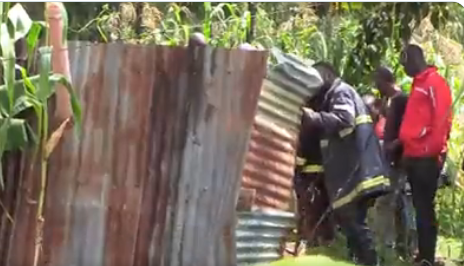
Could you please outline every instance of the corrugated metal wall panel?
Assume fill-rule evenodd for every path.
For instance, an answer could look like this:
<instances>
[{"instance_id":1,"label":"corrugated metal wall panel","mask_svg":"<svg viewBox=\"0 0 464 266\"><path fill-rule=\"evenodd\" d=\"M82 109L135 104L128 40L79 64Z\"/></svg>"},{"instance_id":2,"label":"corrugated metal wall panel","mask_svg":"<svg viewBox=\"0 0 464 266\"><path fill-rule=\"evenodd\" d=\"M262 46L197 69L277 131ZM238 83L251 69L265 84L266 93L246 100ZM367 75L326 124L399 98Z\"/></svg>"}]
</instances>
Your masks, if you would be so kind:
<instances>
[{"instance_id":1,"label":"corrugated metal wall panel","mask_svg":"<svg viewBox=\"0 0 464 266\"><path fill-rule=\"evenodd\" d=\"M304 95L301 95L299 91L280 86L269 79L265 79L259 102L257 116L269 121L273 123L292 134L294 134L298 131L300 119L300 107L302 104L304 99Z\"/></svg>"},{"instance_id":2,"label":"corrugated metal wall panel","mask_svg":"<svg viewBox=\"0 0 464 266\"><path fill-rule=\"evenodd\" d=\"M256 195L255 202L256 206L269 208L284 209L288 208L288 203L291 199L291 190L292 186L291 179L293 172L294 157L293 156L294 150L293 143L294 139L291 134L281 128L258 117L254 123L246 162L243 173L242 187L256 190Z\"/></svg>"},{"instance_id":3,"label":"corrugated metal wall panel","mask_svg":"<svg viewBox=\"0 0 464 266\"><path fill-rule=\"evenodd\" d=\"M43 238L39 266L59 266L64 265L87 266L123 265L132 266L207 266L236 266L235 239L235 203L254 116L266 66L266 53L219 49L128 45L120 44L92 44L84 42L70 42L69 47L72 76L75 87L82 101L84 116L82 136L68 134L52 155L49 165ZM9 266L32 265L35 244L36 198L41 179L36 175L25 179L17 205L15 227L4 264Z\"/></svg>"},{"instance_id":4,"label":"corrugated metal wall panel","mask_svg":"<svg viewBox=\"0 0 464 266\"><path fill-rule=\"evenodd\" d=\"M277 260L281 257L282 249L284 248L283 241L290 231L295 225L295 219L293 213L273 211L256 211L252 212L243 212L239 213L236 231L237 245L237 262L239 266L252 265L259 263L271 262Z\"/></svg>"},{"instance_id":5,"label":"corrugated metal wall panel","mask_svg":"<svg viewBox=\"0 0 464 266\"><path fill-rule=\"evenodd\" d=\"M243 173L242 188L255 190L254 207L287 210L292 209L293 197L292 182L294 163L295 150L299 128L301 113L300 108L305 98L314 92L292 84L280 71L270 71L264 82L261 92L251 138L247 159Z\"/></svg>"}]
</instances>

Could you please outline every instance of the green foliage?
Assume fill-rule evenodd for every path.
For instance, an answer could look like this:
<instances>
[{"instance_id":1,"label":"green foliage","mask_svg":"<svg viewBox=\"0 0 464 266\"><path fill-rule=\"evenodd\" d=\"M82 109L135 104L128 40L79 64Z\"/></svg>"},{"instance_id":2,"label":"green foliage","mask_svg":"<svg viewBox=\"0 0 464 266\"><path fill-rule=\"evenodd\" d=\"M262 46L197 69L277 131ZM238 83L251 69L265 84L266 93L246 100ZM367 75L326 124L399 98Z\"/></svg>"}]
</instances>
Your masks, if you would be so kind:
<instances>
[{"instance_id":1,"label":"green foliage","mask_svg":"<svg viewBox=\"0 0 464 266\"><path fill-rule=\"evenodd\" d=\"M398 72L399 62L392 57L397 56L405 43L409 42L413 31L426 16L430 15L438 18L434 24L437 28L441 27L449 19L448 12L448 5L429 3L363 3L361 8L353 10L349 5L341 6L343 17L349 17L351 21L357 22L352 30L354 36L350 36L350 46L340 50L349 51L346 58L340 56L334 57L343 59L330 61L339 69L343 76L349 83L354 84L363 92L369 90L369 86L371 82L371 73L377 67L382 64L388 64ZM391 60L395 60L392 62L385 62L385 58ZM342 42L346 45L345 38ZM325 34L329 37L333 36Z\"/></svg>"},{"instance_id":2,"label":"green foliage","mask_svg":"<svg viewBox=\"0 0 464 266\"><path fill-rule=\"evenodd\" d=\"M439 28L452 17L447 4L427 3L333 3L315 5L308 3L285 3L279 4L259 3L256 13L256 34L253 42L267 48L278 47L284 51L316 60L323 60L331 62L348 82L354 85L362 92L371 90L371 72L380 64L387 64L403 77L398 60L398 55L404 42L411 38L411 33L423 18L430 14L434 19L434 25ZM145 31L138 38L129 30L120 30L128 34L118 34L120 39L146 43L152 43L168 45L185 45L190 35L196 31L202 31L211 45L223 47L235 47L246 40L247 33L251 30L251 15L245 4L227 3L202 3L202 7L197 3L173 3L163 6L165 12L157 28ZM111 15L107 14L105 19L109 22ZM112 32L104 32L102 36L108 36ZM97 19L100 25L107 23ZM408 79L403 79L403 83L407 84ZM326 11L321 12L320 7Z\"/></svg>"},{"instance_id":3,"label":"green foliage","mask_svg":"<svg viewBox=\"0 0 464 266\"><path fill-rule=\"evenodd\" d=\"M255 266L303 266L307 265L330 266L355 266L355 265L347 262L341 261L336 261L332 259L329 257L317 255L315 256L307 256L296 258L289 258L283 259L279 261L268 264L260 264Z\"/></svg>"},{"instance_id":4,"label":"green foliage","mask_svg":"<svg viewBox=\"0 0 464 266\"><path fill-rule=\"evenodd\" d=\"M64 85L70 93L75 122L79 125L81 118L80 106L70 83L64 76L51 72L51 47L39 47L40 75L29 76L26 68L16 65L15 41L21 38L26 38L28 54L31 55L36 48L38 43L41 27L45 23L32 21L19 3L9 9L4 10L8 16L4 16L0 29L0 42L2 59L3 79L3 84L0 88L0 162L5 151L25 148L31 144L36 144L46 142L48 135L48 99L54 92L57 84ZM24 118L18 118L26 109L33 109L38 119L37 130L33 131ZM0 185L3 189L4 181L3 176L0 176ZM16 77L16 69L21 73L21 78ZM2 9L9 6L5 3L0 5Z\"/></svg>"}]
</instances>

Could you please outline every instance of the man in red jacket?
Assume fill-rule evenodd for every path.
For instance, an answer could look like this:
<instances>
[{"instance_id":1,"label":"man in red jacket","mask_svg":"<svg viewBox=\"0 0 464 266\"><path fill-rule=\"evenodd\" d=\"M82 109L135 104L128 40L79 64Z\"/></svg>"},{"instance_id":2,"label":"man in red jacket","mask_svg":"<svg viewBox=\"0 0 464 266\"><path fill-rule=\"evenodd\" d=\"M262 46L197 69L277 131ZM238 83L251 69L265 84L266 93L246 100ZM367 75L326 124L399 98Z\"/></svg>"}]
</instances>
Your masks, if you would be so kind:
<instances>
[{"instance_id":1,"label":"man in red jacket","mask_svg":"<svg viewBox=\"0 0 464 266\"><path fill-rule=\"evenodd\" d=\"M435 251L437 236L437 223L434 208L434 201L439 177L443 164L442 159L447 149L447 143L452 121L452 98L450 89L444 78L438 73L436 68L427 65L422 49L415 45L408 45L402 54L401 61L407 75L413 78L413 83L400 131L399 138L404 148L403 154L406 170L412 190L413 203L416 210L416 218L419 252L417 260L420 266L435 265Z\"/></svg>"}]
</instances>

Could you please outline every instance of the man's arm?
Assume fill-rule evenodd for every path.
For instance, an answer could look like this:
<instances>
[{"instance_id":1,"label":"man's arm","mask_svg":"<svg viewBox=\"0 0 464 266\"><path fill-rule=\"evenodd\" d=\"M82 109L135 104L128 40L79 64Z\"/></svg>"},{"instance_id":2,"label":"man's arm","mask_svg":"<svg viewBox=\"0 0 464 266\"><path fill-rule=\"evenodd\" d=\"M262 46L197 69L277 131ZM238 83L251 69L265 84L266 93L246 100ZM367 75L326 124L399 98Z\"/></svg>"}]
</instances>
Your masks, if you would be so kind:
<instances>
[{"instance_id":1,"label":"man's arm","mask_svg":"<svg viewBox=\"0 0 464 266\"><path fill-rule=\"evenodd\" d=\"M393 100L392 100L390 105L387 111L386 122L384 130L384 141L385 145L387 145L392 142L397 138L398 133L396 131L395 133L396 125L397 121L395 120L397 119L396 112L397 108L396 99L395 99Z\"/></svg>"},{"instance_id":2,"label":"man's arm","mask_svg":"<svg viewBox=\"0 0 464 266\"><path fill-rule=\"evenodd\" d=\"M399 138L402 144L406 145L412 141L422 138L430 132L430 122L421 121L423 125L420 127L416 125L413 127L410 125L416 123L412 122L416 120L415 114L418 104L423 104L421 99L421 95L425 95L428 97L429 94L421 88L417 88L416 91L416 86L413 81L412 89L405 106L405 111L402 117L402 122L399 131Z\"/></svg>"},{"instance_id":3,"label":"man's arm","mask_svg":"<svg viewBox=\"0 0 464 266\"><path fill-rule=\"evenodd\" d=\"M324 130L327 134L331 134L338 133L342 130L355 127L355 105L351 95L346 91L338 90L334 91L330 98L330 104L328 112L304 112L304 117L307 122Z\"/></svg>"},{"instance_id":4,"label":"man's arm","mask_svg":"<svg viewBox=\"0 0 464 266\"><path fill-rule=\"evenodd\" d=\"M430 139L431 140L430 145L428 148L431 152L441 152L446 142L449 132L452 120L452 98L450 89L448 85L445 80L441 79L429 87L429 93L433 109L432 118L431 134Z\"/></svg>"}]
</instances>

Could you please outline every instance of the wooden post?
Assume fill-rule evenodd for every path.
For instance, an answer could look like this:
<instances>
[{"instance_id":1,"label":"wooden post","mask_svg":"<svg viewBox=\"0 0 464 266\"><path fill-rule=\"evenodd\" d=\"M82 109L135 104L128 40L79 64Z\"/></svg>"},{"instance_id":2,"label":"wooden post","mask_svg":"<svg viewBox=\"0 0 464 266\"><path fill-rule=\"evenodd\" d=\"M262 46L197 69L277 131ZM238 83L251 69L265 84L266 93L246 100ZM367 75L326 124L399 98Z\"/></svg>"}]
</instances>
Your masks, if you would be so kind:
<instances>
[{"instance_id":1,"label":"wooden post","mask_svg":"<svg viewBox=\"0 0 464 266\"><path fill-rule=\"evenodd\" d=\"M49 45L53 47L52 56L52 72L62 74L71 81L69 61L66 38L63 34L64 20L62 12L66 12L64 5L60 2L48 2L46 5L46 18L49 25ZM61 124L72 116L70 101L70 96L66 88L59 84L56 89L56 107L54 117L54 123L56 127Z\"/></svg>"}]
</instances>

